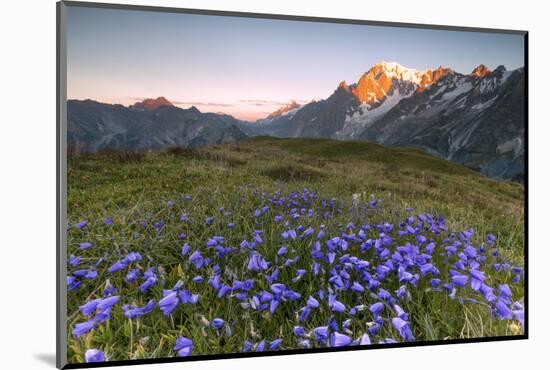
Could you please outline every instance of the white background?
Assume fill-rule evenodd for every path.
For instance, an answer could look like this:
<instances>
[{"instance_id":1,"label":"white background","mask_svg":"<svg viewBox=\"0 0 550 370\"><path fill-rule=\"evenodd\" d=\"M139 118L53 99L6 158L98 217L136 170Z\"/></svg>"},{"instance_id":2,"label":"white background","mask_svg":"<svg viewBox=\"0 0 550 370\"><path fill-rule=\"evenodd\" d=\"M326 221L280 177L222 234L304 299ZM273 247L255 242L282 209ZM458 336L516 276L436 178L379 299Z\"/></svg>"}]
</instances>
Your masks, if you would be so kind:
<instances>
[{"instance_id":1,"label":"white background","mask_svg":"<svg viewBox=\"0 0 550 370\"><path fill-rule=\"evenodd\" d=\"M53 368L55 363L55 139L55 99L56 95L55 56L55 0L11 0L2 2L1 18L0 97L0 251L0 367L30 369ZM550 126L548 115L550 108L549 11L543 8L545 1L479 1L364 0L358 1L340 0L334 1L274 0L128 1L137 4L314 16L481 27L523 29L530 30L529 96L530 120L529 254L530 260L530 340L520 341L322 354L142 366L138 369L240 369L295 369L374 368L435 369L542 368L550 347L550 284L550 246L546 239L549 230L549 207L548 185Z\"/></svg>"}]
</instances>

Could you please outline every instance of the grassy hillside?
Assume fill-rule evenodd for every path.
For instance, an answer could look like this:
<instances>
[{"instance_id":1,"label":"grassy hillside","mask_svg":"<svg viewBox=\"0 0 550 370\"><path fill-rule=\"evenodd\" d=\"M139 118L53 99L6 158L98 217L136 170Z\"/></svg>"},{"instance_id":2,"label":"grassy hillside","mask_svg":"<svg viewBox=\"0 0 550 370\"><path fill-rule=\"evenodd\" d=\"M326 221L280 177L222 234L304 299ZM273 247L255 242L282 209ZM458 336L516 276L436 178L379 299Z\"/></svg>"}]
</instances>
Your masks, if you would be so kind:
<instances>
[{"instance_id":1,"label":"grassy hillside","mask_svg":"<svg viewBox=\"0 0 550 370\"><path fill-rule=\"evenodd\" d=\"M443 339L518 334L522 331L516 313L523 296L523 185L493 181L465 168L413 149L389 149L372 143L259 137L237 144L191 149L175 149L152 153L112 153L85 154L69 158L68 183L69 253L81 257L79 265L69 267L70 275L84 268L98 272L96 277L75 279L80 285L69 292L69 362L82 362L87 348L100 348L110 360L173 356L177 337L186 337L193 341L192 355L239 352L252 342L252 350L267 350L272 340L283 340L272 348L281 349L334 345L340 334L356 340L366 333L372 342ZM72 334L76 324L91 320L77 308L85 302L101 298L106 291L121 298L103 320L95 321L92 330L77 337ZM484 281L514 314L509 317L495 306L497 302L476 289L461 286L453 277L458 272L468 275L479 268L485 271ZM179 291L178 282L200 298L193 304L182 302L167 316L157 306L165 290ZM124 318L124 304L142 307L154 299L155 309L139 318ZM121 271L109 273L106 269L132 252L138 252L141 259L127 264ZM139 291L143 273L153 267L156 283L143 293ZM234 281L253 280L254 288L244 291L234 287ZM269 291L275 298L256 305L253 296ZM225 295L208 279L215 277L232 289ZM250 260L257 254L268 264L250 270ZM137 268L140 278L134 283L125 281L126 273ZM272 286L276 282L284 283L288 290L280 298ZM208 263L198 267L191 254L200 251ZM328 325L331 336L324 341L315 329ZM377 316L368 308L382 300L385 310ZM396 314L408 324L401 331L392 319ZM369 262L367 267L346 261L349 256ZM439 271L421 272L421 266L431 262ZM352 282L359 282L365 289L361 292L349 290ZM319 302L319 307L308 307L306 301L310 295ZM304 337L292 332L296 325L305 327ZM391 298L380 298L380 286L391 293ZM399 247L417 245L419 250L409 253ZM254 247L242 247L243 239L251 243L260 236ZM374 247L364 246L369 239L382 241ZM502 291L501 284L509 284L512 296ZM225 320L219 328L213 327L215 317ZM315 258L315 241L320 241L320 254ZM403 277L404 271L416 276L411 282ZM445 248L458 242L458 251L452 252ZM344 311L336 310L334 300L344 304ZM345 240L332 247L331 237ZM272 313L270 304L273 299L280 299ZM389 274L379 272L380 266L389 266ZM309 310L316 311L304 321L302 315ZM182 245L189 244L189 251L182 256ZM269 278L277 269L280 275L275 281ZM432 286L432 279L440 279L442 286ZM399 256L412 258L410 267ZM408 314L400 316L395 303ZM288 237L289 229L297 233L297 238ZM476 249L475 255L468 254L470 245ZM496 242L486 238L488 234L496 235ZM283 244L287 254L277 254ZM93 245L81 250L81 242ZM404 285L406 295L396 293ZM334 280L343 279L344 288ZM426 246L433 241L435 251ZM218 241L207 244L216 235ZM410 328L414 339L404 329Z\"/></svg>"}]
</instances>

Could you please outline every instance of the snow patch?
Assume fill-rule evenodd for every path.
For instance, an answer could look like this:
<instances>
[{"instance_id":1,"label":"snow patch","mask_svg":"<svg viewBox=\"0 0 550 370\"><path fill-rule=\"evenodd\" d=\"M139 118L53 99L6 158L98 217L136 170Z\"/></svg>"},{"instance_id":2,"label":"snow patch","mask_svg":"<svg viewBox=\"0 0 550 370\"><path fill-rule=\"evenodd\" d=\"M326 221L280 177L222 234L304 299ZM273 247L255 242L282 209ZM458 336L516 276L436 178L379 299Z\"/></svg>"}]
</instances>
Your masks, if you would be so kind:
<instances>
[{"instance_id":1,"label":"snow patch","mask_svg":"<svg viewBox=\"0 0 550 370\"><path fill-rule=\"evenodd\" d=\"M281 116L288 116L289 119L293 117L302 107L302 106L295 108L291 110L285 112L280 115Z\"/></svg>"},{"instance_id":2,"label":"snow patch","mask_svg":"<svg viewBox=\"0 0 550 370\"><path fill-rule=\"evenodd\" d=\"M337 134L337 138L343 139L346 138L352 138L359 134L388 112L404 98L406 98L412 95L412 93L402 95L395 91L394 94L386 97L386 99L379 105L373 108L369 104L363 103L356 112L350 115L347 115L342 129Z\"/></svg>"},{"instance_id":3,"label":"snow patch","mask_svg":"<svg viewBox=\"0 0 550 370\"><path fill-rule=\"evenodd\" d=\"M513 151L516 157L520 154L523 147L523 142L522 138L518 137L515 138L507 141L498 145L497 147L497 151L502 154L503 153L509 152Z\"/></svg>"},{"instance_id":4,"label":"snow patch","mask_svg":"<svg viewBox=\"0 0 550 370\"><path fill-rule=\"evenodd\" d=\"M447 92L445 92L441 98L441 100L451 100L457 97L458 96L463 94L469 91L473 88L472 84L470 82L466 82L457 86L454 90Z\"/></svg>"},{"instance_id":5,"label":"snow patch","mask_svg":"<svg viewBox=\"0 0 550 370\"><path fill-rule=\"evenodd\" d=\"M487 108L493 104L498 97L499 96L496 96L491 99L483 103L479 103L472 106L471 109L476 110L482 110Z\"/></svg>"},{"instance_id":6,"label":"snow patch","mask_svg":"<svg viewBox=\"0 0 550 370\"><path fill-rule=\"evenodd\" d=\"M505 83L510 76L513 72L514 71L505 71L500 78L499 78L495 76L491 78L487 78L482 81L479 85L480 92L484 93L493 91L494 90Z\"/></svg>"},{"instance_id":7,"label":"snow patch","mask_svg":"<svg viewBox=\"0 0 550 370\"><path fill-rule=\"evenodd\" d=\"M418 85L419 85L422 77L422 75L426 73L426 71L419 71L415 69L405 67L395 62L388 62L384 61L380 63L381 68L382 66L383 71L388 77L403 80L410 81Z\"/></svg>"}]
</instances>

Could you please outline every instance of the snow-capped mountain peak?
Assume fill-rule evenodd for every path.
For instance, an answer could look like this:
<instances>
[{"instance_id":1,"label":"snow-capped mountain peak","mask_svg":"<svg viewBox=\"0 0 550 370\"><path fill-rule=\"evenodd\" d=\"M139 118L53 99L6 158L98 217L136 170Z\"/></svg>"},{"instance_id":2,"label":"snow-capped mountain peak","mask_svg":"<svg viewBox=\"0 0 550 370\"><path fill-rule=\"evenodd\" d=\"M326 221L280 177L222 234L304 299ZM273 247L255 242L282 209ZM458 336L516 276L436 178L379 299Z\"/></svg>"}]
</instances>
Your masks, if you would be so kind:
<instances>
[{"instance_id":1,"label":"snow-capped mountain peak","mask_svg":"<svg viewBox=\"0 0 550 370\"><path fill-rule=\"evenodd\" d=\"M404 66L396 62L381 61L370 68L366 75L378 75L381 73L385 74L388 78L414 82L412 83L418 84L420 83L422 76L426 71L420 71L413 68L404 67Z\"/></svg>"},{"instance_id":2,"label":"snow-capped mountain peak","mask_svg":"<svg viewBox=\"0 0 550 370\"><path fill-rule=\"evenodd\" d=\"M419 89L424 89L438 81L440 78L453 72L451 69L442 67L436 69L420 70L409 68L395 62L382 61L374 65L365 73L361 77L357 83L352 88L352 94L356 97L359 102L371 105L380 103L388 96L393 95L393 92L396 88L401 95L407 95L412 91Z\"/></svg>"}]
</instances>

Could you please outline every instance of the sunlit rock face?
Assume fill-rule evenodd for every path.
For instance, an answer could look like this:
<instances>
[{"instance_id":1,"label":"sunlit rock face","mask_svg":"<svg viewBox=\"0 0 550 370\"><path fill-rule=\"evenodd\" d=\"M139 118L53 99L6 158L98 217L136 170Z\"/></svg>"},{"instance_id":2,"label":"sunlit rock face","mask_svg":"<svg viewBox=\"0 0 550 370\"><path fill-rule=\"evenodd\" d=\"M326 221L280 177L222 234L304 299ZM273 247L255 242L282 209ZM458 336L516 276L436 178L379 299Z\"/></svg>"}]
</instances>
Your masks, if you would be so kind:
<instances>
[{"instance_id":1,"label":"sunlit rock face","mask_svg":"<svg viewBox=\"0 0 550 370\"><path fill-rule=\"evenodd\" d=\"M159 97L155 99L148 98L140 102L136 102L136 103L130 106L130 108L138 110L147 110L151 111L156 109L162 106L171 106L173 107L174 105L164 97Z\"/></svg>"}]
</instances>

